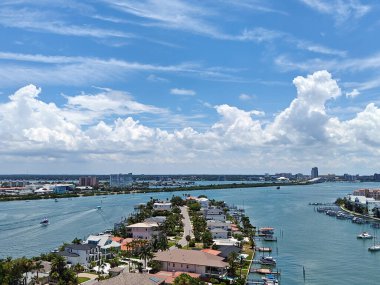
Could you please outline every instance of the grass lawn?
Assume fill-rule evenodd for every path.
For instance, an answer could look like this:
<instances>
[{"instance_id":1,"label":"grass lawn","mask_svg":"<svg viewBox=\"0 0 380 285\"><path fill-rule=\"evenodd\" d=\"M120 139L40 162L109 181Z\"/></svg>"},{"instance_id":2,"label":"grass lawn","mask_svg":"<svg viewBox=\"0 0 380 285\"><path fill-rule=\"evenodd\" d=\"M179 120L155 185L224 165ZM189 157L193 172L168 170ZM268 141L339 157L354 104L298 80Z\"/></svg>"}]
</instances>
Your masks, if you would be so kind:
<instances>
[{"instance_id":1,"label":"grass lawn","mask_svg":"<svg viewBox=\"0 0 380 285\"><path fill-rule=\"evenodd\" d=\"M79 284L87 281L91 279L87 277L78 277L78 282Z\"/></svg>"}]
</instances>

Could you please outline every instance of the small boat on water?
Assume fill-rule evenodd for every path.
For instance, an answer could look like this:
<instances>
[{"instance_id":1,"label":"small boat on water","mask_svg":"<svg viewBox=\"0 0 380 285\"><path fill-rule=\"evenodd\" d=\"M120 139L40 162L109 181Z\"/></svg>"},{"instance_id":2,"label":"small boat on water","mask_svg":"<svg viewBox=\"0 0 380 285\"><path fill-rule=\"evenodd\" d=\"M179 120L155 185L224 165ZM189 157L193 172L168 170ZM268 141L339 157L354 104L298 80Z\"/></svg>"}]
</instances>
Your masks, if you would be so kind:
<instances>
[{"instance_id":1,"label":"small boat on water","mask_svg":"<svg viewBox=\"0 0 380 285\"><path fill-rule=\"evenodd\" d=\"M367 249L372 252L379 251L380 251L380 244L376 244L376 237L374 237L374 241L373 246L372 246Z\"/></svg>"},{"instance_id":2,"label":"small boat on water","mask_svg":"<svg viewBox=\"0 0 380 285\"><path fill-rule=\"evenodd\" d=\"M276 189L280 189L280 186L277 186Z\"/></svg>"},{"instance_id":3,"label":"small boat on water","mask_svg":"<svg viewBox=\"0 0 380 285\"><path fill-rule=\"evenodd\" d=\"M269 274L264 277L262 277L263 282L264 280L264 285L278 285L279 283L276 277L272 274Z\"/></svg>"},{"instance_id":4,"label":"small boat on water","mask_svg":"<svg viewBox=\"0 0 380 285\"><path fill-rule=\"evenodd\" d=\"M268 247L256 247L255 249L260 252L271 252L272 250L272 248Z\"/></svg>"},{"instance_id":5,"label":"small boat on water","mask_svg":"<svg viewBox=\"0 0 380 285\"><path fill-rule=\"evenodd\" d=\"M273 235L274 233L274 228L268 227L263 227L265 228L260 228L258 231L260 236L261 235Z\"/></svg>"},{"instance_id":6,"label":"small boat on water","mask_svg":"<svg viewBox=\"0 0 380 285\"><path fill-rule=\"evenodd\" d=\"M368 248L369 251L380 251L380 244L376 244Z\"/></svg>"},{"instance_id":7,"label":"small boat on water","mask_svg":"<svg viewBox=\"0 0 380 285\"><path fill-rule=\"evenodd\" d=\"M273 257L269 256L262 256L259 261L261 263L259 264L265 265L274 266L276 265L276 261Z\"/></svg>"},{"instance_id":8,"label":"small boat on water","mask_svg":"<svg viewBox=\"0 0 380 285\"><path fill-rule=\"evenodd\" d=\"M103 208L101 206L97 206L96 208L97 210L101 210Z\"/></svg>"},{"instance_id":9,"label":"small boat on water","mask_svg":"<svg viewBox=\"0 0 380 285\"><path fill-rule=\"evenodd\" d=\"M49 220L45 217L40 223L40 225L45 226L47 226L49 224Z\"/></svg>"},{"instance_id":10,"label":"small boat on water","mask_svg":"<svg viewBox=\"0 0 380 285\"><path fill-rule=\"evenodd\" d=\"M277 241L277 237L276 237L272 235L265 235L263 238L264 241Z\"/></svg>"},{"instance_id":11,"label":"small boat on water","mask_svg":"<svg viewBox=\"0 0 380 285\"><path fill-rule=\"evenodd\" d=\"M55 198L55 202L58 202L58 200L59 199Z\"/></svg>"},{"instance_id":12,"label":"small boat on water","mask_svg":"<svg viewBox=\"0 0 380 285\"><path fill-rule=\"evenodd\" d=\"M361 234L357 235L357 238L360 239L372 239L373 237L372 235L367 232L362 232Z\"/></svg>"}]
</instances>

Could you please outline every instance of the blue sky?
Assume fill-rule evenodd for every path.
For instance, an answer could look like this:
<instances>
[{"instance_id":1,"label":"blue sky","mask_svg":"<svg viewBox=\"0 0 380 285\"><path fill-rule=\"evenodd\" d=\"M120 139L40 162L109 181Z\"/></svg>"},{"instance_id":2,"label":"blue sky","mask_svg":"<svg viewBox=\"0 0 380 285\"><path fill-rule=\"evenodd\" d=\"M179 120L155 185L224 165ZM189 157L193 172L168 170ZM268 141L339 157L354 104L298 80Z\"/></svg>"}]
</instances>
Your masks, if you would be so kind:
<instances>
[{"instance_id":1,"label":"blue sky","mask_svg":"<svg viewBox=\"0 0 380 285\"><path fill-rule=\"evenodd\" d=\"M195 1L173 0L95 0L91 1L5 0L0 3L0 96L1 173L100 173L123 172L146 173L238 173L246 174L285 172L308 173L313 166L318 165L321 173L371 174L380 170L380 113L378 96L380 84L379 14L380 4L376 1L344 0L234 0Z\"/></svg>"}]
</instances>

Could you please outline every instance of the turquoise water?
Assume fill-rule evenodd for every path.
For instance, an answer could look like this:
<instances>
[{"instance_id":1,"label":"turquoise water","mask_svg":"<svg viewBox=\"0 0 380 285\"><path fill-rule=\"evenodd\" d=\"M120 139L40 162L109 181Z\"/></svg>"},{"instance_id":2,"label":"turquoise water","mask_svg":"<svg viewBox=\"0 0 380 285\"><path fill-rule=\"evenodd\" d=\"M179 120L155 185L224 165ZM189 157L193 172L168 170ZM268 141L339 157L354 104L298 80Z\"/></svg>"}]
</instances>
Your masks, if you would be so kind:
<instances>
[{"instance_id":1,"label":"turquoise water","mask_svg":"<svg viewBox=\"0 0 380 285\"><path fill-rule=\"evenodd\" d=\"M353 224L349 221L340 220L315 212L313 206L309 206L308 202L332 202L355 189L365 187L380 187L380 184L329 183L306 186L282 186L279 191L273 187L202 191L192 191L192 195L205 194L209 197L244 207L253 224L258 227L267 226L275 226L278 239L277 244L270 245L274 248L273 256L277 259L283 285L304 284L322 285L327 284L341 285L346 284L379 284L380 276L380 253L370 253L367 249L373 242L357 240L356 235L365 230L374 231L367 225ZM123 216L127 216L133 209L133 205L146 201L152 196L163 199L171 197L174 193L120 195L69 199L34 201L5 202L0 204L0 257L13 256L31 256L54 249L64 242L69 242L76 237L80 238L110 228ZM40 220L45 216L49 218L51 224L45 228L39 225ZM302 270L305 266L306 279L304 283ZM103 206L101 212L94 209L99 205ZM283 237L278 233L283 232Z\"/></svg>"}]
</instances>

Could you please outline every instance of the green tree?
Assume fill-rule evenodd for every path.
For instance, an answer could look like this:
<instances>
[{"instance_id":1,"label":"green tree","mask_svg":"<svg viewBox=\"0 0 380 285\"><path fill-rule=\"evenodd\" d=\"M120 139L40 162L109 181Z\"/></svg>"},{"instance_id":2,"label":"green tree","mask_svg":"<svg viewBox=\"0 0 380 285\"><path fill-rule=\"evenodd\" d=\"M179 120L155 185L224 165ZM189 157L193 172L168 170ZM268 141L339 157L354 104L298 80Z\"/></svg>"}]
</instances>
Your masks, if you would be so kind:
<instances>
[{"instance_id":1,"label":"green tree","mask_svg":"<svg viewBox=\"0 0 380 285\"><path fill-rule=\"evenodd\" d=\"M141 247L139 253L139 257L144 260L144 265L146 269L147 266L147 259L149 259L153 258L152 248L148 245L144 245L146 246Z\"/></svg>"},{"instance_id":2,"label":"green tree","mask_svg":"<svg viewBox=\"0 0 380 285\"><path fill-rule=\"evenodd\" d=\"M213 244L213 240L211 232L208 230L206 230L203 234L202 236L203 248L208 248Z\"/></svg>"},{"instance_id":3,"label":"green tree","mask_svg":"<svg viewBox=\"0 0 380 285\"><path fill-rule=\"evenodd\" d=\"M175 278L174 281L173 285L204 285L205 283L197 278L194 278L187 274L181 274L181 275Z\"/></svg>"},{"instance_id":4,"label":"green tree","mask_svg":"<svg viewBox=\"0 0 380 285\"><path fill-rule=\"evenodd\" d=\"M36 272L37 282L39 278L39 272L41 272L44 268L43 264L42 266L42 261L40 260L38 261L34 264L34 269Z\"/></svg>"},{"instance_id":5,"label":"green tree","mask_svg":"<svg viewBox=\"0 0 380 285\"><path fill-rule=\"evenodd\" d=\"M229 264L229 270L228 268L229 273L233 276L236 276L236 270L238 266L237 257L238 259L238 253L234 252L231 252L228 256L227 260Z\"/></svg>"}]
</instances>

